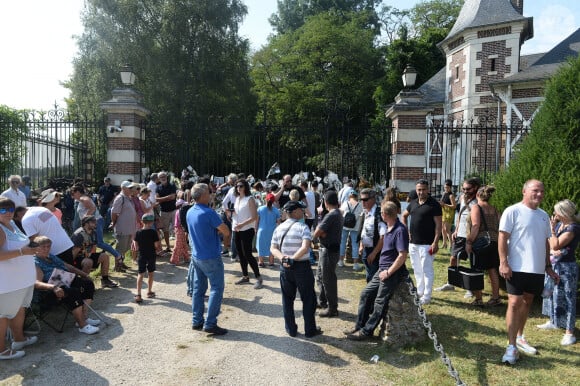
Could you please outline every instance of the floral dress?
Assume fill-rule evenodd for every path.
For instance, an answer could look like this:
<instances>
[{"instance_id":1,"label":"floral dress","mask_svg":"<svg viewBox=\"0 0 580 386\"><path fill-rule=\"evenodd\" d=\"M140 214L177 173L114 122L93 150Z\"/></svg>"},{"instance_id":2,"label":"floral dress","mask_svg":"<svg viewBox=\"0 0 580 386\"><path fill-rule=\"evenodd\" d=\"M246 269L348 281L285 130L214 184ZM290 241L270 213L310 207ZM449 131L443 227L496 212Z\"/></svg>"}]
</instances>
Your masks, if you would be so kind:
<instances>
[{"instance_id":1,"label":"floral dress","mask_svg":"<svg viewBox=\"0 0 580 386\"><path fill-rule=\"evenodd\" d=\"M175 265L179 264L180 258L182 258L184 262L188 262L190 259L190 255L191 253L188 245L186 232L184 230L181 226L180 218L179 213L178 209L175 214L174 226L175 236L175 243L169 263Z\"/></svg>"}]
</instances>

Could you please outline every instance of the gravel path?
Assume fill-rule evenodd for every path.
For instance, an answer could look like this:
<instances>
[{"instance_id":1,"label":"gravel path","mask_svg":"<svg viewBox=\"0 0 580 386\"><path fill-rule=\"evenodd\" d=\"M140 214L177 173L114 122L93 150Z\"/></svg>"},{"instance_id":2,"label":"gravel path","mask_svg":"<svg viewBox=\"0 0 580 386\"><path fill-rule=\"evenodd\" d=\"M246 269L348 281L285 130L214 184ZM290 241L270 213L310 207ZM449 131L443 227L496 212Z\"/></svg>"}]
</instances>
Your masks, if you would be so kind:
<instances>
[{"instance_id":1,"label":"gravel path","mask_svg":"<svg viewBox=\"0 0 580 386\"><path fill-rule=\"evenodd\" d=\"M339 268L339 280L340 314L338 318L326 319L316 318L325 333L312 339L305 339L301 311L301 302L297 300L296 305L299 334L295 339L286 335L283 323L278 269L265 268L261 270L264 280L264 289L254 290L252 285L233 285L240 274L239 264L224 258L226 274L226 287L219 325L228 329L229 333L220 337L209 337L205 333L191 330L191 300L186 294L187 266L170 266L165 259L160 259L154 289L157 294L155 299L145 299L142 305L134 304L133 299L136 272L132 270L115 278L122 284L118 289L101 289L96 292L94 307L103 314L108 323L98 334L90 336L78 334L70 317L62 334L54 332L42 323L38 343L27 348L25 357L19 360L0 362L0 384L17 385L70 385L74 384L99 385L179 385L183 384L242 385L303 385L326 384L359 385L386 384L368 360L375 352L376 342L366 344L352 343L344 339L342 330L352 325L355 318L358 294L364 281L362 273L353 273L350 267Z\"/></svg>"}]
</instances>

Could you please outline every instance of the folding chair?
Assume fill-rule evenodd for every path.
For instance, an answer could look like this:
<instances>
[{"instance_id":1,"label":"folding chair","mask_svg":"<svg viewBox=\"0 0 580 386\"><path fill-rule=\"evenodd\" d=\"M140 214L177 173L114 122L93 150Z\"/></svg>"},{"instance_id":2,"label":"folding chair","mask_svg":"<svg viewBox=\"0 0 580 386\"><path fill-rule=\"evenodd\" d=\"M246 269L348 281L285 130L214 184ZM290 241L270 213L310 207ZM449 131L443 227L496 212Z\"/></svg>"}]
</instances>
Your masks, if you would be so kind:
<instances>
[{"instance_id":1,"label":"folding chair","mask_svg":"<svg viewBox=\"0 0 580 386\"><path fill-rule=\"evenodd\" d=\"M61 333L63 332L63 328L70 312L66 305L59 301L59 300L49 296L49 291L35 290L35 295L31 304L30 311L36 319L41 321L55 331Z\"/></svg>"}]
</instances>

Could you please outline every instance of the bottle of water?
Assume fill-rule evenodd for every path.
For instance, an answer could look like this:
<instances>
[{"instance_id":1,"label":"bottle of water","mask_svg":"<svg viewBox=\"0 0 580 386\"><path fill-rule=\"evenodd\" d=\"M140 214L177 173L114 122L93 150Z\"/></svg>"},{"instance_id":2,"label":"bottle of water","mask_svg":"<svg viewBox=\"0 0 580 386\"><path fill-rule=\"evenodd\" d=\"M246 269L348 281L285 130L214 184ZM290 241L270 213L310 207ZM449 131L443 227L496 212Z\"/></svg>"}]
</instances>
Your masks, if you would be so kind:
<instances>
[{"instance_id":1,"label":"bottle of water","mask_svg":"<svg viewBox=\"0 0 580 386\"><path fill-rule=\"evenodd\" d=\"M544 284L544 288L541 295L544 298L548 298L552 296L554 290L555 282L550 276L546 276L545 282Z\"/></svg>"}]
</instances>

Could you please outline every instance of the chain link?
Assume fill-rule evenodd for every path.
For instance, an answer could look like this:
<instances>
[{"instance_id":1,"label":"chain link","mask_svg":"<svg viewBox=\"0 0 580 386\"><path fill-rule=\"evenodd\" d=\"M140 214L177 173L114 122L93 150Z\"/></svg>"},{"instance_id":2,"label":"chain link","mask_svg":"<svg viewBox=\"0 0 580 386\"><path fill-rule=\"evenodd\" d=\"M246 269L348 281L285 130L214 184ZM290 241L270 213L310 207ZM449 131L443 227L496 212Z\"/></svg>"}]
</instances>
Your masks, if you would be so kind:
<instances>
[{"instance_id":1,"label":"chain link","mask_svg":"<svg viewBox=\"0 0 580 386\"><path fill-rule=\"evenodd\" d=\"M455 381L457 386L467 386L461 379L457 370L453 366L450 359L444 351L443 345L438 340L436 332L433 330L431 322L427 318L426 311L422 307L414 285L412 280L408 280L409 292L413 297L414 303L417 307L418 314L422 320L428 336L433 342L434 349L440 356L442 361L445 365L449 374Z\"/></svg>"}]
</instances>

